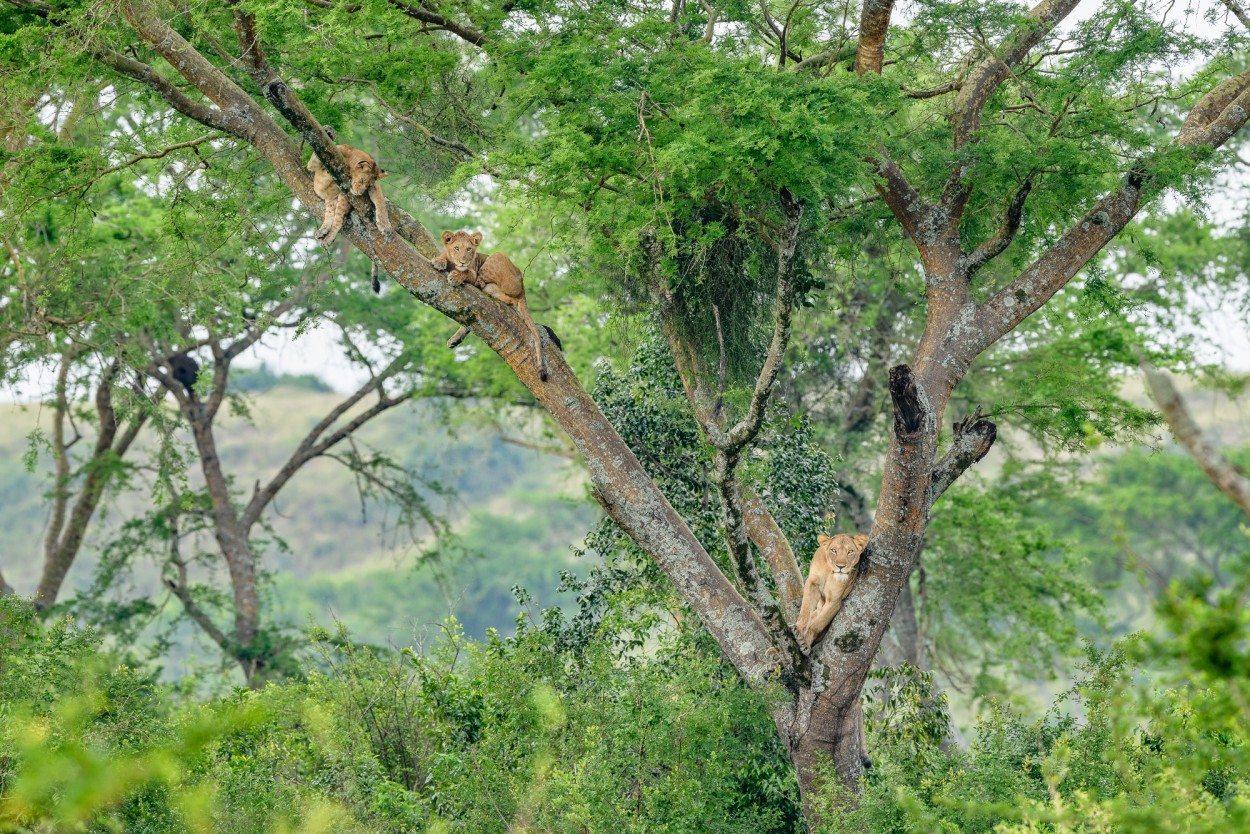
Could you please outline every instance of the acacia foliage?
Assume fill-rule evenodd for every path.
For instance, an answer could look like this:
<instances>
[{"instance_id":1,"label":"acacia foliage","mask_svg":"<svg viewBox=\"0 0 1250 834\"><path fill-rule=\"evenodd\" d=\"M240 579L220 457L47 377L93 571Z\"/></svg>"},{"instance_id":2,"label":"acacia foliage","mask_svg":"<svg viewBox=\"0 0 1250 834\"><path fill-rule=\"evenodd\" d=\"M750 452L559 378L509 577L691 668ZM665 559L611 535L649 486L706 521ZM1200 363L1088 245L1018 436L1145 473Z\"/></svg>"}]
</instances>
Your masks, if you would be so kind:
<instances>
[{"instance_id":1,"label":"acacia foliage","mask_svg":"<svg viewBox=\"0 0 1250 834\"><path fill-rule=\"evenodd\" d=\"M180 703L164 688L101 649L97 637L64 620L41 627L19 601L0 597L0 617L5 624L0 684L6 719L0 732L0 830L22 833L78 824L90 831L315 831L378 832L404 830L503 832L525 825L550 830L793 832L799 830L798 792L784 755L759 701L705 640L691 633L665 640L648 659L624 653L607 641L560 645L548 625L525 627L515 639L468 643L452 621L423 656L352 644L342 632L315 631L321 657L306 668L307 677L203 703Z\"/></svg>"}]
</instances>

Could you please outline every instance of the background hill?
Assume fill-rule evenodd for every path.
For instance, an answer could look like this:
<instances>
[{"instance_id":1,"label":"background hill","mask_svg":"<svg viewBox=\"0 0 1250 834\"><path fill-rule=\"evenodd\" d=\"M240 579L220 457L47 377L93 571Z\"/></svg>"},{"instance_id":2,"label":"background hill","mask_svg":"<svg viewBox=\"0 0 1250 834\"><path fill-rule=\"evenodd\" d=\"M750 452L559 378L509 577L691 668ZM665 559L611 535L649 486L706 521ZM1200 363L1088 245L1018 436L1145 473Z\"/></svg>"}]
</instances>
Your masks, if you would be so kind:
<instances>
[{"instance_id":1,"label":"background hill","mask_svg":"<svg viewBox=\"0 0 1250 834\"><path fill-rule=\"evenodd\" d=\"M376 420L358 433L357 443L386 451L415 470L423 481L449 489L447 496L428 490L433 509L448 519L455 534L451 546L436 550L432 535L413 537L396 529L387 507L371 502L362 505L349 470L328 459L314 461L301 471L279 497L273 520L274 539L265 551L264 565L273 575L271 606L287 620L298 625L341 618L358 640L404 645L453 613L471 635L481 637L489 627L511 634L519 608L511 589L520 585L532 595L536 608L556 604L561 570L585 574L591 560L576 558L571 551L599 517L599 510L586 496L582 471L568 459L502 441L495 431L476 427L470 419L442 421L434 411L446 404L415 401ZM31 433L48 422L49 411L36 404L0 406L0 561L5 577L22 593L30 593L38 581L52 462L31 441ZM299 379L270 387L252 401L250 417L224 417L219 454L240 489L277 470L307 429L342 398L318 385ZM145 495L111 495L101 508L103 516L70 574L69 587L79 590L89 586L101 549L123 520L145 509ZM153 594L159 590L153 566L139 567L132 583Z\"/></svg>"}]
</instances>

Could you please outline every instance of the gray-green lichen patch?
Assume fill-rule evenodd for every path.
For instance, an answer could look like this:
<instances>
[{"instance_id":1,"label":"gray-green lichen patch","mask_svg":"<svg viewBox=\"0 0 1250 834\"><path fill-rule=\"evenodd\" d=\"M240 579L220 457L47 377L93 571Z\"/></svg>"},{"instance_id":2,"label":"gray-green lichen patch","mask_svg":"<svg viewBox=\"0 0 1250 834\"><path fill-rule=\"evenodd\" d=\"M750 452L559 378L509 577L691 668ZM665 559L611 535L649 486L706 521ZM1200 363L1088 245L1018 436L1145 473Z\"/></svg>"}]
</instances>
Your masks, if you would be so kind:
<instances>
[{"instance_id":1,"label":"gray-green lichen patch","mask_svg":"<svg viewBox=\"0 0 1250 834\"><path fill-rule=\"evenodd\" d=\"M856 652L862 647L864 642L862 637L858 632L852 631L838 636L834 641L836 647L845 654L851 654Z\"/></svg>"}]
</instances>

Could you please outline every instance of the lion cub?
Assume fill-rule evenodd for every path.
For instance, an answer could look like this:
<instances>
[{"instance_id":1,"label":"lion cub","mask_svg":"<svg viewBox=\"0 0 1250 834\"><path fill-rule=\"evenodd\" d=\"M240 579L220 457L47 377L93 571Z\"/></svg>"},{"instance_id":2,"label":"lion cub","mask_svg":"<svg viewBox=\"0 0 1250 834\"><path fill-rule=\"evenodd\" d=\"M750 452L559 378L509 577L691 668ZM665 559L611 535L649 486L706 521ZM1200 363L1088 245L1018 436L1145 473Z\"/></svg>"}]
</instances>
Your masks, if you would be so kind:
<instances>
[{"instance_id":1,"label":"lion cub","mask_svg":"<svg viewBox=\"0 0 1250 834\"><path fill-rule=\"evenodd\" d=\"M336 146L345 158L351 179L350 191L353 195L360 196L368 195L375 209L377 227L386 235L393 230L387 211L385 198L380 187L379 180L387 176L387 172L381 169L368 153L345 144L340 144ZM315 192L325 203L325 214L323 222L315 236L326 248L332 243L342 226L351 207L350 202L338 187L333 178L314 152L307 166L307 170L314 175L313 187ZM333 140L334 135L327 130Z\"/></svg>"},{"instance_id":2,"label":"lion cub","mask_svg":"<svg viewBox=\"0 0 1250 834\"><path fill-rule=\"evenodd\" d=\"M547 381L548 375L539 330L527 308L522 273L504 253L496 252L485 256L477 250L483 238L482 233L462 231L443 231L441 237L445 251L431 261L434 268L443 271L451 270L450 279L452 284L458 286L466 281L492 297L516 308L532 333L541 381ZM462 326L447 342L448 348L456 348L469 333L468 326Z\"/></svg>"},{"instance_id":3,"label":"lion cub","mask_svg":"<svg viewBox=\"0 0 1250 834\"><path fill-rule=\"evenodd\" d=\"M831 536L818 535L818 548L813 558L805 585L801 607L796 626L797 634L806 651L810 650L815 641L823 634L849 594L861 555L868 543L869 537L863 534L853 536L843 534Z\"/></svg>"}]
</instances>

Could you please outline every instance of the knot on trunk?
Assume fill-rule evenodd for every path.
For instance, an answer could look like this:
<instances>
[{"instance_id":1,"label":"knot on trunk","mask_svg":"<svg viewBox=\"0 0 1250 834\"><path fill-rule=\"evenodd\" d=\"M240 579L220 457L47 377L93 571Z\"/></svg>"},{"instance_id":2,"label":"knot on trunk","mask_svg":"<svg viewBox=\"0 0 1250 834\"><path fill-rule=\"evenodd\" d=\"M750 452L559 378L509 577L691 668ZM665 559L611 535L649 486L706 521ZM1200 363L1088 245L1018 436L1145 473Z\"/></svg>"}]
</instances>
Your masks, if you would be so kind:
<instances>
[{"instance_id":1,"label":"knot on trunk","mask_svg":"<svg viewBox=\"0 0 1250 834\"><path fill-rule=\"evenodd\" d=\"M919 430L923 422L924 410L912 372L908 365L902 364L889 369L889 387L894 409L894 428L896 435L901 436L913 434Z\"/></svg>"}]
</instances>

